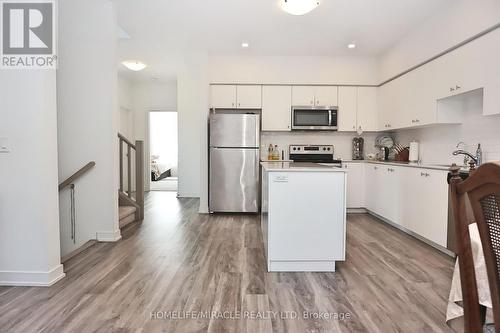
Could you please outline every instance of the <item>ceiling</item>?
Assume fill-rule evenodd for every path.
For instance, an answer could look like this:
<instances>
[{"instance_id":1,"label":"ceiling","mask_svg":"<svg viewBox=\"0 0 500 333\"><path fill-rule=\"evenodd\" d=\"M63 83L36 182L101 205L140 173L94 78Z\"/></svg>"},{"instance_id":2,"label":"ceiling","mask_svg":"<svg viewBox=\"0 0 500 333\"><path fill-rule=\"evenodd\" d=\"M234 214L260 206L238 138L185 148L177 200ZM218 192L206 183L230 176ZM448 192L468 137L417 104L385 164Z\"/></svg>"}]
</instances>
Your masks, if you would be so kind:
<instances>
[{"instance_id":1,"label":"ceiling","mask_svg":"<svg viewBox=\"0 0 500 333\"><path fill-rule=\"evenodd\" d=\"M454 4L455 0L322 0L320 6L310 13L303 16L291 16L280 9L278 0L113 0L117 13L118 24L131 38L119 40L119 60L139 59L150 66L142 73L126 73L131 77L168 79L175 76L177 66L182 54L202 51L212 55L244 54L248 55L319 56L343 56L347 55L368 56L377 56L393 45L412 29L422 23L432 15ZM347 48L347 43L355 42L357 47L351 50ZM251 46L245 49L241 47L242 42L248 42Z\"/></svg>"}]
</instances>

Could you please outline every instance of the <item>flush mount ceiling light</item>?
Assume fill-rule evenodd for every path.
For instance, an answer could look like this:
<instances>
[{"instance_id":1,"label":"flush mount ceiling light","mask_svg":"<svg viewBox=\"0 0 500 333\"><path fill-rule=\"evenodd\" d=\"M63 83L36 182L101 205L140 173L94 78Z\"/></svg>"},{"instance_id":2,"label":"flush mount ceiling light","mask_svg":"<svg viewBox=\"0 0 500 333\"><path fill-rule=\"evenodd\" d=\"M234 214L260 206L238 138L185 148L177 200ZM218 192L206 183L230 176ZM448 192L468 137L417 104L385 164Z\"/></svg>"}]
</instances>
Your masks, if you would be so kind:
<instances>
[{"instance_id":1,"label":"flush mount ceiling light","mask_svg":"<svg viewBox=\"0 0 500 333\"><path fill-rule=\"evenodd\" d=\"M141 62L137 61L123 61L122 64L130 70L135 71L140 71L146 68L147 66L147 65Z\"/></svg>"},{"instance_id":2,"label":"flush mount ceiling light","mask_svg":"<svg viewBox=\"0 0 500 333\"><path fill-rule=\"evenodd\" d=\"M352 49L356 48L356 44L355 43L351 43L346 46L350 49Z\"/></svg>"},{"instance_id":3,"label":"flush mount ceiling light","mask_svg":"<svg viewBox=\"0 0 500 333\"><path fill-rule=\"evenodd\" d=\"M244 42L240 45L244 48L248 48L249 47L249 43L248 42Z\"/></svg>"},{"instance_id":4,"label":"flush mount ceiling light","mask_svg":"<svg viewBox=\"0 0 500 333\"><path fill-rule=\"evenodd\" d=\"M303 15L308 13L320 5L320 0L280 0L280 4L283 10L288 13L292 15Z\"/></svg>"}]
</instances>

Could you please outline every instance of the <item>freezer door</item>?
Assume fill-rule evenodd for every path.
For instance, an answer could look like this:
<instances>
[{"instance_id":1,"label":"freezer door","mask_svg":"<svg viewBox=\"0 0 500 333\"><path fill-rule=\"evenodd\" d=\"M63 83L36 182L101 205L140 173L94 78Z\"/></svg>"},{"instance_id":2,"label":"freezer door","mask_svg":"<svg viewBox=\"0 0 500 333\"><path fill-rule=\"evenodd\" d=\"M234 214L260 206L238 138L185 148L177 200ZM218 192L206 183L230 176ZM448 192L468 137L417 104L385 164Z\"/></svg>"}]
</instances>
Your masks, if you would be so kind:
<instances>
[{"instance_id":1,"label":"freezer door","mask_svg":"<svg viewBox=\"0 0 500 333\"><path fill-rule=\"evenodd\" d=\"M260 116L255 114L212 114L210 117L210 147L247 147L252 148L259 147Z\"/></svg>"},{"instance_id":2,"label":"freezer door","mask_svg":"<svg viewBox=\"0 0 500 333\"><path fill-rule=\"evenodd\" d=\"M253 149L213 148L210 148L210 195L209 200L210 212L258 212L259 186L259 149Z\"/></svg>"}]
</instances>

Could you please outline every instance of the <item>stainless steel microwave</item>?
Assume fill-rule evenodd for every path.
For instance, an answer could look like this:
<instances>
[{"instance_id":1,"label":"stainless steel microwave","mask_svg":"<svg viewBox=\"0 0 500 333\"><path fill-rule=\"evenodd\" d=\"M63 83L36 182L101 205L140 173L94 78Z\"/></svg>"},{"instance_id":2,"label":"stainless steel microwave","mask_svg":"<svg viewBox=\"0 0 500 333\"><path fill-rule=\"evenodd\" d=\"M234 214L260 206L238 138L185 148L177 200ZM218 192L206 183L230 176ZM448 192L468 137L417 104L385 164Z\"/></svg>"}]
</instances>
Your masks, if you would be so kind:
<instances>
[{"instance_id":1,"label":"stainless steel microwave","mask_svg":"<svg viewBox=\"0 0 500 333\"><path fill-rule=\"evenodd\" d=\"M292 109L292 130L323 130L336 131L338 128L338 107L310 107L294 106Z\"/></svg>"}]
</instances>

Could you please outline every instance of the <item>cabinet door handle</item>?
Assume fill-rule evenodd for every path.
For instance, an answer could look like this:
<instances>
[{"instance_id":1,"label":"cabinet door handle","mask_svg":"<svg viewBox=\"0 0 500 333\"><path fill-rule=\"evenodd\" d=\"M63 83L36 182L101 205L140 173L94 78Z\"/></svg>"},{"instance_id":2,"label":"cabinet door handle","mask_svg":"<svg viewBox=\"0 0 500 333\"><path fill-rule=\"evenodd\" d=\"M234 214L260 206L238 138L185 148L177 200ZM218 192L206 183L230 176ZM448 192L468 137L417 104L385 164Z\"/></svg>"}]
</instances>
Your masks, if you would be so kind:
<instances>
[{"instance_id":1,"label":"cabinet door handle","mask_svg":"<svg viewBox=\"0 0 500 333\"><path fill-rule=\"evenodd\" d=\"M421 176L428 177L431 175L428 173L421 172Z\"/></svg>"},{"instance_id":2,"label":"cabinet door handle","mask_svg":"<svg viewBox=\"0 0 500 333\"><path fill-rule=\"evenodd\" d=\"M450 89L450 92L453 92L455 90L452 86Z\"/></svg>"},{"instance_id":3,"label":"cabinet door handle","mask_svg":"<svg viewBox=\"0 0 500 333\"><path fill-rule=\"evenodd\" d=\"M374 170L378 170L378 167L374 167Z\"/></svg>"},{"instance_id":4,"label":"cabinet door handle","mask_svg":"<svg viewBox=\"0 0 500 333\"><path fill-rule=\"evenodd\" d=\"M461 87L457 85L456 88L456 90L461 89Z\"/></svg>"},{"instance_id":5,"label":"cabinet door handle","mask_svg":"<svg viewBox=\"0 0 500 333\"><path fill-rule=\"evenodd\" d=\"M353 125L353 130L355 130L355 125Z\"/></svg>"}]
</instances>

